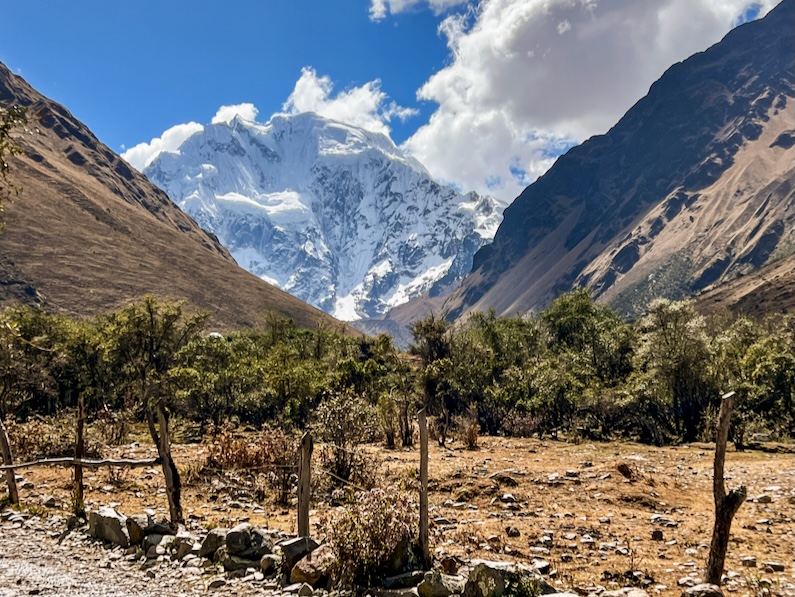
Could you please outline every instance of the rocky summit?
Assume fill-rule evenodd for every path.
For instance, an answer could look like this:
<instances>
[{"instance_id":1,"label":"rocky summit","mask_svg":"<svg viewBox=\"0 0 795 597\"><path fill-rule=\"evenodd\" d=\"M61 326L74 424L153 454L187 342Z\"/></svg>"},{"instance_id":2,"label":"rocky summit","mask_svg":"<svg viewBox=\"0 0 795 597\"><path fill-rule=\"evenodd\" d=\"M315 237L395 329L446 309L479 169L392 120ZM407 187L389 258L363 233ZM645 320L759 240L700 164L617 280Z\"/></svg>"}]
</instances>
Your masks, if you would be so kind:
<instances>
[{"instance_id":1,"label":"rocky summit","mask_svg":"<svg viewBox=\"0 0 795 597\"><path fill-rule=\"evenodd\" d=\"M377 318L390 309L426 292L443 293L470 271L474 253L492 238L501 219L501 208L495 200L472 193L465 195L435 182L421 164L403 152L386 136L323 118L313 113L274 116L266 125L236 117L229 122L212 123L184 141L176 151L162 152L148 163L143 172L206 230L215 234L243 268L340 319Z\"/></svg>"}]
</instances>

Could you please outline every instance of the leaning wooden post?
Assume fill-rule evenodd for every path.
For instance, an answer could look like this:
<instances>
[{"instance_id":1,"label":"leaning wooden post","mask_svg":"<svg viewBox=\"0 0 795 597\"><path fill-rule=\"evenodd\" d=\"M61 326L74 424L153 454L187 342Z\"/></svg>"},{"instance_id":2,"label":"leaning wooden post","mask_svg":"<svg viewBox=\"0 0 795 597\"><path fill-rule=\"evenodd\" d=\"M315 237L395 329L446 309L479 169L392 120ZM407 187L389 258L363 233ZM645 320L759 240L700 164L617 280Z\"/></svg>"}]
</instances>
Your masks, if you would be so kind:
<instances>
[{"instance_id":1,"label":"leaning wooden post","mask_svg":"<svg viewBox=\"0 0 795 597\"><path fill-rule=\"evenodd\" d=\"M310 431L303 434L300 444L299 477L298 500L298 535L301 537L310 537L309 510L311 495L311 460L313 449L313 441Z\"/></svg>"},{"instance_id":2,"label":"leaning wooden post","mask_svg":"<svg viewBox=\"0 0 795 597\"><path fill-rule=\"evenodd\" d=\"M162 400L157 403L157 415L159 431L159 441L158 452L161 459L169 505L170 517L170 522L174 525L184 523L183 513L181 503L181 482L178 471L171 455L170 444L170 435L167 415L165 411L165 407Z\"/></svg>"},{"instance_id":3,"label":"leaning wooden post","mask_svg":"<svg viewBox=\"0 0 795 597\"><path fill-rule=\"evenodd\" d=\"M419 537L421 553L426 569L430 568L431 562L429 544L429 524L428 483L428 438L426 414L425 407L418 412L418 419L420 431L420 522Z\"/></svg>"},{"instance_id":4,"label":"leaning wooden post","mask_svg":"<svg viewBox=\"0 0 795 597\"><path fill-rule=\"evenodd\" d=\"M737 511L746 498L747 493L745 485L730 491L728 496L725 492L724 477L724 465L730 420L735 392L729 392L722 397L717 430L714 466L713 491L715 504L715 520L706 573L706 582L712 584L720 586L728 544L732 520Z\"/></svg>"},{"instance_id":5,"label":"leaning wooden post","mask_svg":"<svg viewBox=\"0 0 795 597\"><path fill-rule=\"evenodd\" d=\"M84 497L83 469L82 464L76 463L74 467L73 508L73 513L78 516L85 516ZM82 392L78 398L78 405L76 427L75 460L79 461L85 456L84 439L85 409L85 400Z\"/></svg>"},{"instance_id":6,"label":"leaning wooden post","mask_svg":"<svg viewBox=\"0 0 795 597\"><path fill-rule=\"evenodd\" d=\"M12 453L9 438L2 417L0 417L0 451L2 454L2 460L4 465L13 465ZM19 504L19 497L16 483L15 474L13 469L6 469L6 477L8 488L9 502L14 505Z\"/></svg>"}]
</instances>

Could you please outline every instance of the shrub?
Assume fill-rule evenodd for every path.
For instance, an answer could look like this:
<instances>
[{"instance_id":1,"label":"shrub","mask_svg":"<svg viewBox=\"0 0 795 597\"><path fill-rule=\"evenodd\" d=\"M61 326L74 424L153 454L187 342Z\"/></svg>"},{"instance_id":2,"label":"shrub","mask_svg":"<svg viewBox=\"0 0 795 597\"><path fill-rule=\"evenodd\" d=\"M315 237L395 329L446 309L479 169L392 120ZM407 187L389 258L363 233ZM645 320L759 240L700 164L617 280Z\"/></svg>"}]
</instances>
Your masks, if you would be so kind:
<instances>
[{"instance_id":1,"label":"shrub","mask_svg":"<svg viewBox=\"0 0 795 597\"><path fill-rule=\"evenodd\" d=\"M473 405L468 410L466 414L458 416L455 421L460 439L468 450L477 450L480 427L477 415L477 408Z\"/></svg>"},{"instance_id":2,"label":"shrub","mask_svg":"<svg viewBox=\"0 0 795 597\"><path fill-rule=\"evenodd\" d=\"M335 484L356 483L367 486L372 486L374 479L374 464L372 458L368 458L360 446L364 443L375 439L377 427L373 410L361 397L350 390L330 393L316 410L314 427L318 438L329 445L320 452L321 465L331 476Z\"/></svg>"},{"instance_id":3,"label":"shrub","mask_svg":"<svg viewBox=\"0 0 795 597\"><path fill-rule=\"evenodd\" d=\"M351 505L325 524L324 530L337 558L333 575L336 582L343 586L372 586L388 575L397 571L412 558L416 558L414 551L418 526L418 515L414 504L407 493L390 487L357 493L356 498Z\"/></svg>"},{"instance_id":4,"label":"shrub","mask_svg":"<svg viewBox=\"0 0 795 597\"><path fill-rule=\"evenodd\" d=\"M275 492L275 498L278 503L285 504L289 501L289 495L293 485L294 476L297 470L298 452L298 440L294 434L278 426L266 427L258 434L252 437L236 436L229 426L224 426L209 449L209 455L206 467L224 470L239 470L254 469L264 477L266 486Z\"/></svg>"},{"instance_id":5,"label":"shrub","mask_svg":"<svg viewBox=\"0 0 795 597\"><path fill-rule=\"evenodd\" d=\"M55 417L43 417L32 419L25 423L18 423L10 419L5 422L15 458L21 460L32 460L74 456L75 452L76 428L75 418L72 414ZM102 458L102 445L87 431L84 436L85 446L84 456L88 458Z\"/></svg>"}]
</instances>

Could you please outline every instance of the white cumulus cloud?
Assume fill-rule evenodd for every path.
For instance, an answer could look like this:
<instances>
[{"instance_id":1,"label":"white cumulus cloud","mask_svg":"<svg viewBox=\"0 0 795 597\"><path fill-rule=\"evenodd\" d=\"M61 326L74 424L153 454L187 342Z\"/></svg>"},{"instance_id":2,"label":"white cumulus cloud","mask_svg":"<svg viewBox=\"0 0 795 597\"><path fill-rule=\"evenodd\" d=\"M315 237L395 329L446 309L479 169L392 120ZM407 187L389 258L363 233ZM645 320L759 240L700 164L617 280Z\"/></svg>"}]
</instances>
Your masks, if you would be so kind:
<instances>
[{"instance_id":1,"label":"white cumulus cloud","mask_svg":"<svg viewBox=\"0 0 795 597\"><path fill-rule=\"evenodd\" d=\"M211 120L211 124L230 123L236 116L240 116L243 120L255 121L258 114L258 110L253 103L241 103L241 104L222 106Z\"/></svg>"},{"instance_id":2,"label":"white cumulus cloud","mask_svg":"<svg viewBox=\"0 0 795 597\"><path fill-rule=\"evenodd\" d=\"M195 122L190 122L183 124L178 124L166 130L161 136L153 138L149 143L143 142L138 144L123 152L121 155L128 163L141 172L159 153L166 151L176 151L182 143L195 133L202 131L204 127L200 124Z\"/></svg>"},{"instance_id":3,"label":"white cumulus cloud","mask_svg":"<svg viewBox=\"0 0 795 597\"><path fill-rule=\"evenodd\" d=\"M403 145L439 179L510 201L550 165L561 150L594 134L606 132L648 89L651 84L672 64L719 41L753 5L758 5L760 17L773 7L777 0L517 0L481 0L472 14L447 16L438 29L447 40L451 63L433 75L418 91L418 98L439 105L429 120ZM383 0L379 5L394 12L417 2Z\"/></svg>"},{"instance_id":4,"label":"white cumulus cloud","mask_svg":"<svg viewBox=\"0 0 795 597\"><path fill-rule=\"evenodd\" d=\"M319 76L315 70L309 67L303 68L292 92L283 106L283 110L288 113L314 112L324 117L372 131L389 135L390 130L388 124L393 118L404 120L416 114L416 110L399 106L392 102L388 102L388 95L381 90L381 80L375 80L333 95L333 84L329 76Z\"/></svg>"},{"instance_id":5,"label":"white cumulus cloud","mask_svg":"<svg viewBox=\"0 0 795 597\"><path fill-rule=\"evenodd\" d=\"M377 21L386 18L388 14L397 14L412 9L424 6L428 6L434 13L438 14L447 9L459 5L467 4L470 0L371 0L369 11L371 20Z\"/></svg>"}]
</instances>

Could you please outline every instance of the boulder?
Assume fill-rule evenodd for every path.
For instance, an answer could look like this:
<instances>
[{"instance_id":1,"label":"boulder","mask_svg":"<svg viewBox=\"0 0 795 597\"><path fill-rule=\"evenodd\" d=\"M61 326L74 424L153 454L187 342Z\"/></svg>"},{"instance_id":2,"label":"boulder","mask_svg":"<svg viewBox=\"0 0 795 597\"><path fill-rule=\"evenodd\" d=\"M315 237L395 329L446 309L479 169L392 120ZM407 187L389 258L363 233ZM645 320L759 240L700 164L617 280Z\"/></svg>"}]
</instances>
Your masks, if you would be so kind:
<instances>
[{"instance_id":1,"label":"boulder","mask_svg":"<svg viewBox=\"0 0 795 597\"><path fill-rule=\"evenodd\" d=\"M291 571L290 578L290 583L307 583L313 587L326 586L329 580L332 569L337 560L334 552L330 545L326 544L320 546L312 552L297 562Z\"/></svg>"},{"instance_id":2,"label":"boulder","mask_svg":"<svg viewBox=\"0 0 795 597\"><path fill-rule=\"evenodd\" d=\"M385 578L382 584L385 589L405 589L415 587L424 580L424 571L411 571L397 575Z\"/></svg>"},{"instance_id":3,"label":"boulder","mask_svg":"<svg viewBox=\"0 0 795 597\"><path fill-rule=\"evenodd\" d=\"M292 539L286 540L279 543L282 554L282 569L284 573L289 575L297 562L317 548L319 544L309 537L299 537Z\"/></svg>"},{"instance_id":4,"label":"boulder","mask_svg":"<svg viewBox=\"0 0 795 597\"><path fill-rule=\"evenodd\" d=\"M130 544L130 538L127 532L126 523L126 517L112 508L104 507L96 511L91 512L89 516L89 536L100 539L127 548Z\"/></svg>"},{"instance_id":5,"label":"boulder","mask_svg":"<svg viewBox=\"0 0 795 597\"><path fill-rule=\"evenodd\" d=\"M195 551L198 552L201 546L196 537L186 532L182 531L176 535L173 541L173 558L176 560L182 560L189 554Z\"/></svg>"},{"instance_id":6,"label":"boulder","mask_svg":"<svg viewBox=\"0 0 795 597\"><path fill-rule=\"evenodd\" d=\"M298 591L298 597L312 597L314 592L312 587L308 583L303 583Z\"/></svg>"},{"instance_id":7,"label":"boulder","mask_svg":"<svg viewBox=\"0 0 795 597\"><path fill-rule=\"evenodd\" d=\"M505 562L496 562L481 560L472 560L473 567L467 580L461 597L501 597L509 586L518 583L534 583L541 594L546 595L557 593L557 589L545 581L534 571L524 566Z\"/></svg>"},{"instance_id":8,"label":"boulder","mask_svg":"<svg viewBox=\"0 0 795 597\"><path fill-rule=\"evenodd\" d=\"M433 571L431 572L426 572L423 580L417 588L420 597L448 597L453 594L461 594L464 589L465 581L462 577L442 574L438 572Z\"/></svg>"},{"instance_id":9,"label":"boulder","mask_svg":"<svg viewBox=\"0 0 795 597\"><path fill-rule=\"evenodd\" d=\"M199 552L199 557L206 557L212 559L219 548L225 544L225 539L229 529L217 528L214 529L210 530L202 543Z\"/></svg>"},{"instance_id":10,"label":"boulder","mask_svg":"<svg viewBox=\"0 0 795 597\"><path fill-rule=\"evenodd\" d=\"M127 516L126 525L131 544L142 544L146 536L154 534L163 536L176 534L175 530L169 522L164 520L156 521L149 514Z\"/></svg>"},{"instance_id":11,"label":"boulder","mask_svg":"<svg viewBox=\"0 0 795 597\"><path fill-rule=\"evenodd\" d=\"M713 584L703 583L685 589L680 596L684 597L725 597L719 586Z\"/></svg>"},{"instance_id":12,"label":"boulder","mask_svg":"<svg viewBox=\"0 0 795 597\"><path fill-rule=\"evenodd\" d=\"M237 556L228 553L228 549L225 545L222 546L215 552L214 561L222 566L226 572L244 571L249 568L259 569L260 565L260 562Z\"/></svg>"},{"instance_id":13,"label":"boulder","mask_svg":"<svg viewBox=\"0 0 795 597\"><path fill-rule=\"evenodd\" d=\"M229 531L226 536L225 541L226 546L230 555L239 556L248 559L254 559L258 560L265 554L272 553L273 549L273 544L271 538L263 530L253 526L248 523L242 523Z\"/></svg>"},{"instance_id":14,"label":"boulder","mask_svg":"<svg viewBox=\"0 0 795 597\"><path fill-rule=\"evenodd\" d=\"M260 563L260 568L261 572L267 576L269 576L274 573L277 572L281 565L281 560L278 555L270 554L266 554L262 556Z\"/></svg>"}]
</instances>

